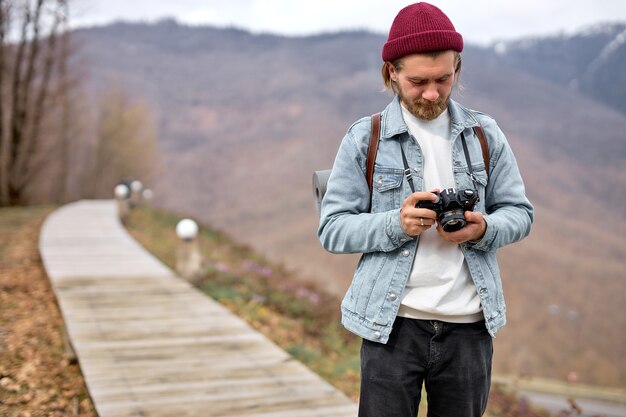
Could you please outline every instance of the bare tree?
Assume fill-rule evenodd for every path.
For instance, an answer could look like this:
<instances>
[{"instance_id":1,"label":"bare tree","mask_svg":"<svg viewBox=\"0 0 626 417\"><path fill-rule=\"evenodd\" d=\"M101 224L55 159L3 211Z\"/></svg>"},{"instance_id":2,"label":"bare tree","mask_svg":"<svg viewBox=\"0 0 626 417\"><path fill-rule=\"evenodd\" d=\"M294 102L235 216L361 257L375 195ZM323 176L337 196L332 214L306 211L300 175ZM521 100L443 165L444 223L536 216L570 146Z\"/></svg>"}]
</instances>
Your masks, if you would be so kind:
<instances>
[{"instance_id":1,"label":"bare tree","mask_svg":"<svg viewBox=\"0 0 626 417\"><path fill-rule=\"evenodd\" d=\"M90 196L98 198L110 198L114 186L120 181L138 179L145 183L149 182L158 165L158 150L156 128L152 115L147 105L131 99L120 87L114 85L100 100L98 108L98 119L96 125L96 145L94 152L93 170L90 183Z\"/></svg>"},{"instance_id":2,"label":"bare tree","mask_svg":"<svg viewBox=\"0 0 626 417\"><path fill-rule=\"evenodd\" d=\"M67 88L66 84L58 82L59 74L66 70L67 50L66 38L69 7L67 0L28 0L16 1L0 0L0 205L16 205L28 203L28 191L37 176L46 165L46 158L41 151L42 143L52 140L54 133L44 129L47 117L56 111L59 100L52 99L59 93L59 86Z\"/></svg>"}]
</instances>

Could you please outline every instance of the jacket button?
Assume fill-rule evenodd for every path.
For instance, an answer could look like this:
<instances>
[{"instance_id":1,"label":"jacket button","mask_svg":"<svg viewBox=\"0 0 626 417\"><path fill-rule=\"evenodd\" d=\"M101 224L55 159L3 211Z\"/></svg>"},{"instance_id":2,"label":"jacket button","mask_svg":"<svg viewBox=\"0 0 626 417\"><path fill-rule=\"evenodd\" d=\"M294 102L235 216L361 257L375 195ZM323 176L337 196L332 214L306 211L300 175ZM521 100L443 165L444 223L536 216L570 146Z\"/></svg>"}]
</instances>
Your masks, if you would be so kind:
<instances>
[{"instance_id":1,"label":"jacket button","mask_svg":"<svg viewBox=\"0 0 626 417\"><path fill-rule=\"evenodd\" d=\"M482 287L479 291L480 294L483 294L487 292L487 289L483 287L483 289Z\"/></svg>"},{"instance_id":2,"label":"jacket button","mask_svg":"<svg viewBox=\"0 0 626 417\"><path fill-rule=\"evenodd\" d=\"M392 293L388 296L388 299L391 301L395 301L397 298L396 294Z\"/></svg>"},{"instance_id":3,"label":"jacket button","mask_svg":"<svg viewBox=\"0 0 626 417\"><path fill-rule=\"evenodd\" d=\"M410 253L409 250L405 249L406 250L403 250L402 254L404 257L408 257Z\"/></svg>"},{"instance_id":4,"label":"jacket button","mask_svg":"<svg viewBox=\"0 0 626 417\"><path fill-rule=\"evenodd\" d=\"M381 337L381 333L378 331L376 331L373 335L375 339L380 339Z\"/></svg>"}]
</instances>

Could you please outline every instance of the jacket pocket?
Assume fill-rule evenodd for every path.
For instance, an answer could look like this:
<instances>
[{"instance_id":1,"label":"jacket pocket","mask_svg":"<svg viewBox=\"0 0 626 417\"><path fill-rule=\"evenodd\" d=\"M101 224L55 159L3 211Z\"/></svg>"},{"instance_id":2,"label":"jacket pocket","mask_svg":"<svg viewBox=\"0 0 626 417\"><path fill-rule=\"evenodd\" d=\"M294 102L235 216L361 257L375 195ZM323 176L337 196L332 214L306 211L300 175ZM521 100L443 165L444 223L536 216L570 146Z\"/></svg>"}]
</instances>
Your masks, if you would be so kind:
<instances>
[{"instance_id":1,"label":"jacket pocket","mask_svg":"<svg viewBox=\"0 0 626 417\"><path fill-rule=\"evenodd\" d=\"M401 206L403 174L403 169L376 166L374 172L373 181L372 212L383 212L395 209Z\"/></svg>"}]
</instances>

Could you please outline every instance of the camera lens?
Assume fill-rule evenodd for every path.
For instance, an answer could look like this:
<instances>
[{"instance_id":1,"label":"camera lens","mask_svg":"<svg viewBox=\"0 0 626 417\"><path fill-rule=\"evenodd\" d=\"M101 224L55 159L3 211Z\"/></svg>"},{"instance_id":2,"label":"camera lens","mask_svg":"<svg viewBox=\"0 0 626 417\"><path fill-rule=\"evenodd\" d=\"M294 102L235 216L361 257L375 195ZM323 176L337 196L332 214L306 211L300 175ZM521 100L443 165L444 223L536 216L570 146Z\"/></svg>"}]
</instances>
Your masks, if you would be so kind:
<instances>
[{"instance_id":1,"label":"camera lens","mask_svg":"<svg viewBox=\"0 0 626 417\"><path fill-rule=\"evenodd\" d=\"M464 227L466 223L463 210L452 210L447 212L442 213L439 220L442 227L444 231L449 232L453 232L459 230Z\"/></svg>"}]
</instances>

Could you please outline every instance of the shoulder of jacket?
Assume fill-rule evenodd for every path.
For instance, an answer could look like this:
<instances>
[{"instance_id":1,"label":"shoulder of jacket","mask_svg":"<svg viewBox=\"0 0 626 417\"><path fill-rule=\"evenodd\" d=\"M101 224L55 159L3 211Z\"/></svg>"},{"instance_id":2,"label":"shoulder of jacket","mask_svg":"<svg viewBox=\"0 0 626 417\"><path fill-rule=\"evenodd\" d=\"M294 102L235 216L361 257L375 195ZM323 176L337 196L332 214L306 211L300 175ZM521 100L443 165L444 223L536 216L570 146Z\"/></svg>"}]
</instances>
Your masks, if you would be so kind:
<instances>
[{"instance_id":1,"label":"shoulder of jacket","mask_svg":"<svg viewBox=\"0 0 626 417\"><path fill-rule=\"evenodd\" d=\"M356 121L348 128L347 135L355 144L358 148L363 144L369 145L369 140L371 132L371 116L366 116Z\"/></svg>"},{"instance_id":2,"label":"shoulder of jacket","mask_svg":"<svg viewBox=\"0 0 626 417\"><path fill-rule=\"evenodd\" d=\"M371 122L372 116L366 116L359 119L352 124L348 129L348 133L355 134L359 134L365 132L369 135L371 128Z\"/></svg>"},{"instance_id":3,"label":"shoulder of jacket","mask_svg":"<svg viewBox=\"0 0 626 417\"><path fill-rule=\"evenodd\" d=\"M469 121L472 121L481 127L487 140L489 152L493 157L497 157L507 141L505 136L494 117L484 112L468 108L462 105L458 105Z\"/></svg>"},{"instance_id":4,"label":"shoulder of jacket","mask_svg":"<svg viewBox=\"0 0 626 417\"><path fill-rule=\"evenodd\" d=\"M481 111L476 110L461 106L466 115L475 120L480 126L485 127L489 126L489 127L498 125L495 118L488 114Z\"/></svg>"}]
</instances>

